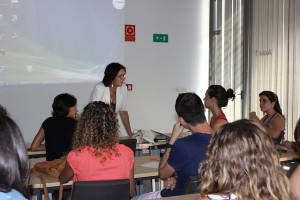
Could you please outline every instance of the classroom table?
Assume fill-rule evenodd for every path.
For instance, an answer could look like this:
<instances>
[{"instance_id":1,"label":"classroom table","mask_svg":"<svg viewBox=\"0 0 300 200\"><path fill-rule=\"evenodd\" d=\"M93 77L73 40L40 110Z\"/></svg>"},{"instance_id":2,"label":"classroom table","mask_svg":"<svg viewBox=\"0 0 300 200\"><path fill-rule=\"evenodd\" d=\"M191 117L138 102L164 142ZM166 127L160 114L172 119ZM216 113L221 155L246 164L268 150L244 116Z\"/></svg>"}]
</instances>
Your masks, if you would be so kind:
<instances>
[{"instance_id":1,"label":"classroom table","mask_svg":"<svg viewBox=\"0 0 300 200\"><path fill-rule=\"evenodd\" d=\"M158 178L158 162L160 161L160 157L156 156L155 157L151 156L146 156L142 157L135 157L134 164L134 177L136 181L142 180L146 180ZM54 190L58 190L60 185L58 177L52 177L50 176L46 173L41 173L45 180L47 187L49 191L50 192ZM40 178L35 175L35 174L31 173L30 179L30 183L29 184L31 189L37 191L38 196L39 200L41 198L40 193L40 192L43 188ZM45 158L38 158L34 159L30 159L30 166L31 168L35 165L34 164L38 162L45 161ZM155 165L154 168L145 166L141 166L141 165L146 164L150 164L150 163ZM68 183L64 184L64 186L68 186L72 185L73 181L69 181ZM155 182L152 181L152 185L154 191L155 189Z\"/></svg>"},{"instance_id":2,"label":"classroom table","mask_svg":"<svg viewBox=\"0 0 300 200\"><path fill-rule=\"evenodd\" d=\"M149 149L150 154L151 156L155 156L159 155L160 151L160 148L164 146L165 145L167 141L159 141L157 142L152 143L148 142L138 143L136 145L136 149L135 156L142 156L143 154L142 150L145 149ZM34 158L46 157L46 151L36 151L34 152L30 150L31 143L26 143L27 151L27 153L29 157L29 159ZM124 137L119 137L119 141L120 140L130 139L129 135Z\"/></svg>"},{"instance_id":3,"label":"classroom table","mask_svg":"<svg viewBox=\"0 0 300 200\"><path fill-rule=\"evenodd\" d=\"M31 143L25 143L26 149L27 147L27 152L29 159L34 158L39 158L46 157L46 153L45 149L44 151L31 151L30 146L31 148Z\"/></svg>"},{"instance_id":4,"label":"classroom table","mask_svg":"<svg viewBox=\"0 0 300 200\"><path fill-rule=\"evenodd\" d=\"M147 142L143 143L137 143L136 146L136 150L135 155L138 156L142 156L142 150L145 149L149 149L150 153L151 151L150 155L154 156L159 155L159 152L157 152L153 151L157 149L154 148L160 148L160 146L162 146L166 144L166 141L162 141L158 142L152 143ZM46 157L46 151L30 151L30 149L27 149L27 153L29 157L29 159L33 158L37 158ZM128 137L124 137L121 139L128 139Z\"/></svg>"}]
</instances>

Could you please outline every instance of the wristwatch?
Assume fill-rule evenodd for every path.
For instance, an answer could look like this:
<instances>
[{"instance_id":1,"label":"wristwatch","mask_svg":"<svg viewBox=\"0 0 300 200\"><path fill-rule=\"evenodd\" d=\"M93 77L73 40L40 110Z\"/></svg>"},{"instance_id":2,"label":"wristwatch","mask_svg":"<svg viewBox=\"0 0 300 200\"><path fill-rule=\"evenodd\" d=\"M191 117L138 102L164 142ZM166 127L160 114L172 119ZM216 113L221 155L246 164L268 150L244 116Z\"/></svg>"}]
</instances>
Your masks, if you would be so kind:
<instances>
[{"instance_id":1,"label":"wristwatch","mask_svg":"<svg viewBox=\"0 0 300 200\"><path fill-rule=\"evenodd\" d=\"M172 148L173 146L173 144L167 143L165 144L165 148Z\"/></svg>"}]
</instances>

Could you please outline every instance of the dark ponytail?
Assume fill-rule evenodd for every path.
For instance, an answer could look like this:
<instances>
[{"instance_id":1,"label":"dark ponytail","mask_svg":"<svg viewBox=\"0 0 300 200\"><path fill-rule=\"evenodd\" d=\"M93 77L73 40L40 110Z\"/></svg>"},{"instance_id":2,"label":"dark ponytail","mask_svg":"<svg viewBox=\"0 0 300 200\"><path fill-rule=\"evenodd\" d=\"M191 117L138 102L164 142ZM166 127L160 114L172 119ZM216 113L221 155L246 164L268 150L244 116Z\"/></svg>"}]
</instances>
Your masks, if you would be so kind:
<instances>
[{"instance_id":1,"label":"dark ponytail","mask_svg":"<svg viewBox=\"0 0 300 200\"><path fill-rule=\"evenodd\" d=\"M217 103L220 108L225 107L226 107L228 103L228 99L231 99L233 101L235 99L235 95L233 90L232 89L228 89L227 91L220 85L210 85L208 89L208 94L210 98L215 97L217 99Z\"/></svg>"}]
</instances>

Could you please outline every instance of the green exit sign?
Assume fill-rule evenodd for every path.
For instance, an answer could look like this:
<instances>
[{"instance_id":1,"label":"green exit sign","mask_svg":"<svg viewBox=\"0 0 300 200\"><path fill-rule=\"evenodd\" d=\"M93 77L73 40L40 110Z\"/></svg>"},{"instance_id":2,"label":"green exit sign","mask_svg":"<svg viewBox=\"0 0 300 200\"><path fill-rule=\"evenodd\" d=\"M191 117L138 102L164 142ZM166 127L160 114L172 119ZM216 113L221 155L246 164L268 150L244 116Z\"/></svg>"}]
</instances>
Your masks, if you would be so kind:
<instances>
[{"instance_id":1,"label":"green exit sign","mask_svg":"<svg viewBox=\"0 0 300 200\"><path fill-rule=\"evenodd\" d=\"M153 42L163 42L168 43L168 34L153 34Z\"/></svg>"}]
</instances>

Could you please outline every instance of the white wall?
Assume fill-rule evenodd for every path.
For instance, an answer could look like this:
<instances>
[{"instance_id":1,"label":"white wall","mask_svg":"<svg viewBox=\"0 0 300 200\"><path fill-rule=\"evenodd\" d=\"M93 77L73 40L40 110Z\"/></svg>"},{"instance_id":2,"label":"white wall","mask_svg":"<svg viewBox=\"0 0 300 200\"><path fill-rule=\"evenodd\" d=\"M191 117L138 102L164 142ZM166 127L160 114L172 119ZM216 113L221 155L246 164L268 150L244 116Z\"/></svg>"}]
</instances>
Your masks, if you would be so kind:
<instances>
[{"instance_id":1,"label":"white wall","mask_svg":"<svg viewBox=\"0 0 300 200\"><path fill-rule=\"evenodd\" d=\"M132 129L153 129L163 132L170 132L176 119L176 114L174 108L175 100L178 94L175 89L182 88L197 93L202 99L208 86L209 40L209 0L189 0L185 1L179 0L126 0L125 9L119 12L125 12L125 24L136 24L136 42L126 42L124 56L125 60L123 64L127 67L127 78L126 82L133 84L133 90L128 93L128 110L131 121ZM73 94L78 100L78 109L81 110L88 103L90 93L95 82L85 83L37 84L15 85L0 85L0 103L6 107L9 112L11 117L15 119L19 125L27 142L31 142L44 119L50 116L53 98L59 93L66 92ZM169 34L169 43L153 43L153 33Z\"/></svg>"},{"instance_id":2,"label":"white wall","mask_svg":"<svg viewBox=\"0 0 300 200\"><path fill-rule=\"evenodd\" d=\"M179 0L131 0L126 2L125 24L136 24L136 42L132 43L126 43L125 48L125 60L128 71L127 81L133 84L133 91L129 92L128 103L132 126L134 128L153 129L163 132L170 132L174 123L177 118L174 107L177 95L176 88L185 88L189 91L195 92L203 98L208 85L209 45L209 1L189 0L185 1ZM153 43L153 33L169 34L169 43Z\"/></svg>"},{"instance_id":3,"label":"white wall","mask_svg":"<svg viewBox=\"0 0 300 200\"><path fill-rule=\"evenodd\" d=\"M95 83L91 82L89 83L67 83L45 84L36 84L14 85L4 85L0 86L0 101L2 105L6 108L12 118L16 121L20 128L23 134L24 138L26 142L31 142L39 129L42 123L47 117L51 116L53 99L57 94L64 93L69 93L73 95L77 98L78 102L78 110L81 110L89 101L89 96Z\"/></svg>"}]
</instances>

